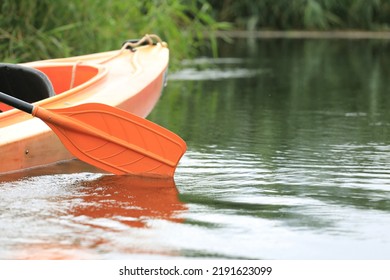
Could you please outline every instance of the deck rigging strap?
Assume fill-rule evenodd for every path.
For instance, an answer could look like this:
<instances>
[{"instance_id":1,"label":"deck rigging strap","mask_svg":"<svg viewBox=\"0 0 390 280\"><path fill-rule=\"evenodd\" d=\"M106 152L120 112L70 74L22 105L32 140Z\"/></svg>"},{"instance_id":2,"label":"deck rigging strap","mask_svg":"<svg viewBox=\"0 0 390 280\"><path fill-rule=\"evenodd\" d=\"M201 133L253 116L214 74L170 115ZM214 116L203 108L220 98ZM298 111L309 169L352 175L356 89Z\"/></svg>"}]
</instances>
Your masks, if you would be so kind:
<instances>
[{"instance_id":1,"label":"deck rigging strap","mask_svg":"<svg viewBox=\"0 0 390 280\"><path fill-rule=\"evenodd\" d=\"M128 50L135 51L136 48L142 46L150 45L154 45L158 43L165 47L167 47L167 43L163 41L162 40L158 35L152 34L146 34L145 36L140 39L131 39L124 42L120 50L111 57L105 59L99 62L100 64L105 63L121 55L124 51Z\"/></svg>"}]
</instances>

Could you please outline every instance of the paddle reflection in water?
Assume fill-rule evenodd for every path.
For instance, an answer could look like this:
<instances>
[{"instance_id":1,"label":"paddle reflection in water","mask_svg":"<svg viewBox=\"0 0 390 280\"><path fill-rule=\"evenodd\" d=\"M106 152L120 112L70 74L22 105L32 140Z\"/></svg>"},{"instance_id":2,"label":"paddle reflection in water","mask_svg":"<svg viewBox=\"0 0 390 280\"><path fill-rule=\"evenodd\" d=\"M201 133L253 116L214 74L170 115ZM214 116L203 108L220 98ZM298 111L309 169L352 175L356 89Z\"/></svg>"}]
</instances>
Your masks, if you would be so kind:
<instances>
[{"instance_id":1,"label":"paddle reflection in water","mask_svg":"<svg viewBox=\"0 0 390 280\"><path fill-rule=\"evenodd\" d=\"M32 176L33 173L40 174L38 169L21 174L5 175L0 178L0 195L2 199L0 203L0 225L2 232L0 239L0 259L81 259L122 258L130 254L134 256L155 255L171 256L176 254L174 250L167 249L161 240L170 233L170 225L182 222L181 213L186 210L186 206L178 200L178 193L173 179L158 179L129 176L117 176L94 173L53 174L36 176ZM72 171L81 164L77 161L52 167L51 171L66 170Z\"/></svg>"},{"instance_id":2,"label":"paddle reflection in water","mask_svg":"<svg viewBox=\"0 0 390 280\"><path fill-rule=\"evenodd\" d=\"M149 227L148 222L152 219L163 219L178 222L183 221L175 216L176 211L185 210L185 206L177 198L178 193L173 179L166 179L146 178L130 176L115 176L107 175L92 181L86 181L81 184L84 190L83 202L72 209L71 213L75 216L86 216L95 219L108 218L133 227Z\"/></svg>"}]
</instances>

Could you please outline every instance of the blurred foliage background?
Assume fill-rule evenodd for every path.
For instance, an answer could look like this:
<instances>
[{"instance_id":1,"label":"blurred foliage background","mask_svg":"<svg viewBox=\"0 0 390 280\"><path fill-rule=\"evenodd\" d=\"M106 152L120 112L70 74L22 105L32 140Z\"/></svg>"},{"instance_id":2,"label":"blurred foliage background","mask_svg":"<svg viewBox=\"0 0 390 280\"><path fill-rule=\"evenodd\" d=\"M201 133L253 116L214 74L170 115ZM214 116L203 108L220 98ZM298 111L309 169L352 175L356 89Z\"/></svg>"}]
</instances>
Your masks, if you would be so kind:
<instances>
[{"instance_id":1,"label":"blurred foliage background","mask_svg":"<svg viewBox=\"0 0 390 280\"><path fill-rule=\"evenodd\" d=\"M42 0L38 1L24 0L0 0L0 60L8 62L23 62L48 58L63 57L115 49L119 48L126 39L140 38L145 34L157 34L164 40L168 42L170 47L174 49L171 59L178 61L184 57L191 56L201 47L209 47L216 51L216 38L212 36L208 40L204 40L206 34L213 34L213 31L226 28L228 25L224 23L218 23L212 16L212 8L206 0L133 0L129 1L117 0L85 0L81 1L61 0Z\"/></svg>"},{"instance_id":2,"label":"blurred foliage background","mask_svg":"<svg viewBox=\"0 0 390 280\"><path fill-rule=\"evenodd\" d=\"M156 33L168 42L171 49L171 61L174 65L185 57L192 57L203 48L209 48L216 55L217 47L216 31L230 29L258 30L263 29L280 30L299 29L322 30L343 29L390 30L390 0L242 0L238 1L230 0L87 0L80 1L64 0L0 0L0 60L8 62L22 62L49 58L62 57L108 50L119 48L124 40L141 37L147 33Z\"/></svg>"},{"instance_id":3,"label":"blurred foliage background","mask_svg":"<svg viewBox=\"0 0 390 280\"><path fill-rule=\"evenodd\" d=\"M249 30L262 29L268 29L287 30L291 29L318 30L347 29L382 30L390 30L390 0L255 0L242 0L238 1L230 0L208 0L212 6L217 20L233 22L236 28Z\"/></svg>"}]
</instances>

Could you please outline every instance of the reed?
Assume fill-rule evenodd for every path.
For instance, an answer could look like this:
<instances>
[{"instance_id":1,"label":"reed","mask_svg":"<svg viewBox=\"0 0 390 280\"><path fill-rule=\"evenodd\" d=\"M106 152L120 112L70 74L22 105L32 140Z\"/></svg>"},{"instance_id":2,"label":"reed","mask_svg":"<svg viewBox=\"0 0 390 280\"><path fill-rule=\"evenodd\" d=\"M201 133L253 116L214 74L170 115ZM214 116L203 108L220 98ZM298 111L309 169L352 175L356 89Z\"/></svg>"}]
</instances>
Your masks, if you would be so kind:
<instances>
[{"instance_id":1,"label":"reed","mask_svg":"<svg viewBox=\"0 0 390 280\"><path fill-rule=\"evenodd\" d=\"M182 58L191 58L202 48L211 48L215 56L217 50L215 31L230 28L253 30L260 29L288 30L295 29L326 30L343 29L390 30L390 2L386 0L250 0L139 0L86 0L82 1L68 0L42 0L38 1L22 0L1 0L0 5L0 61L11 62L22 62L49 58L64 57L119 48L125 39L138 38L147 33L156 33L169 43L171 50L171 61L175 67Z\"/></svg>"},{"instance_id":2,"label":"reed","mask_svg":"<svg viewBox=\"0 0 390 280\"><path fill-rule=\"evenodd\" d=\"M156 33L169 43L172 53L173 64L185 57L193 55L199 47L207 45L216 51L216 41L215 36L210 36L211 40L206 40L204 33L212 34L216 30L226 27L226 24L216 22L211 15L212 9L206 0L144 0L130 1L114 0L110 1L102 0L89 0L79 1L59 0L55 1L49 0L32 1L28 0L1 0L0 5L0 60L8 62L21 62L60 57L96 52L119 48L124 40L132 38L138 38L147 33Z\"/></svg>"},{"instance_id":3,"label":"reed","mask_svg":"<svg viewBox=\"0 0 390 280\"><path fill-rule=\"evenodd\" d=\"M284 30L293 29L313 29L317 30L348 29L383 30L390 28L390 2L387 0L283 0L242 0L238 1L230 0L208 0L217 12L217 19L234 22L236 28L240 28L250 30L267 28L272 29Z\"/></svg>"}]
</instances>

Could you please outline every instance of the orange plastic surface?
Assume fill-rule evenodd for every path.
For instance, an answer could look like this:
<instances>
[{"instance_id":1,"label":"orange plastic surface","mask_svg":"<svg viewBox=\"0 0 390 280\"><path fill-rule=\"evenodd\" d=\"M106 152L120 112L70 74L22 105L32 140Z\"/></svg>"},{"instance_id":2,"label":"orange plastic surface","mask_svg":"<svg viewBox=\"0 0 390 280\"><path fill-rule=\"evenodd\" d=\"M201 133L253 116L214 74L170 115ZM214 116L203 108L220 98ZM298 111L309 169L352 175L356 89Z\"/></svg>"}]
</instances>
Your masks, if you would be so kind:
<instances>
[{"instance_id":1,"label":"orange plastic surface","mask_svg":"<svg viewBox=\"0 0 390 280\"><path fill-rule=\"evenodd\" d=\"M57 135L66 148L76 157L85 162L109 172L119 175L127 174L154 175L165 177L172 177L179 161L186 150L186 143L176 134L152 122L117 108L98 103L89 103L61 109L45 109L38 106L34 107L33 115L45 121Z\"/></svg>"},{"instance_id":2,"label":"orange plastic surface","mask_svg":"<svg viewBox=\"0 0 390 280\"><path fill-rule=\"evenodd\" d=\"M53 86L55 93L59 94L84 83L92 78L98 74L98 69L87 65L79 65L75 64L74 66L70 65L58 66L53 67L49 66L37 67L35 68L46 74ZM72 83L72 77L74 74L74 80Z\"/></svg>"},{"instance_id":3,"label":"orange plastic surface","mask_svg":"<svg viewBox=\"0 0 390 280\"><path fill-rule=\"evenodd\" d=\"M0 102L0 111L3 112L13 109L14 108L6 104Z\"/></svg>"}]
</instances>

